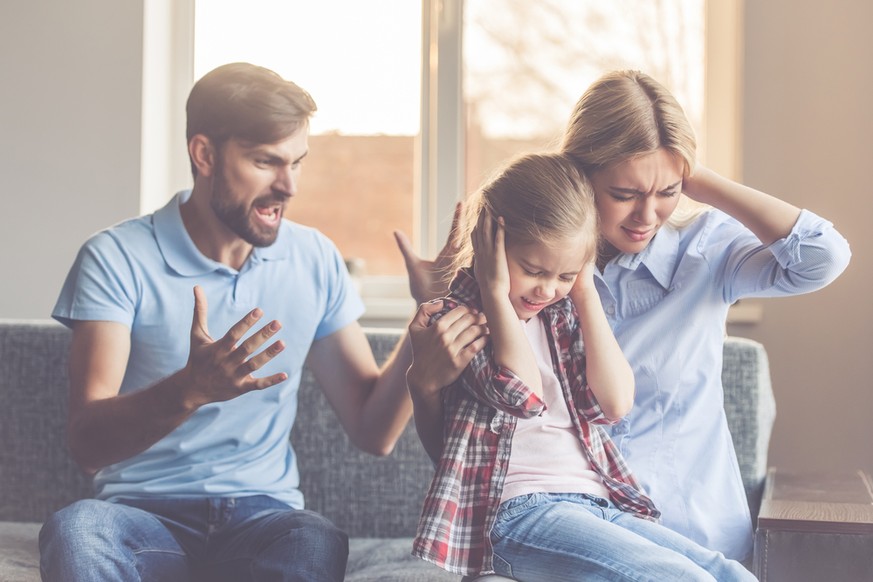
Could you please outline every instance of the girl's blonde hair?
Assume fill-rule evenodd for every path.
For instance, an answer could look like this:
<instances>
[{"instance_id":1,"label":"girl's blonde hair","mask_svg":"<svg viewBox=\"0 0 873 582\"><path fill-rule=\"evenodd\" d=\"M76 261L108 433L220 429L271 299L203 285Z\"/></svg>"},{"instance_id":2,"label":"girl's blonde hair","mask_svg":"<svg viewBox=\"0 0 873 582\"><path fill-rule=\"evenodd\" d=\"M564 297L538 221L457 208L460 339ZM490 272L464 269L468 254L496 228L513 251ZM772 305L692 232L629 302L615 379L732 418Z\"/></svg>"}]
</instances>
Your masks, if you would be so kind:
<instances>
[{"instance_id":1,"label":"girl's blonde hair","mask_svg":"<svg viewBox=\"0 0 873 582\"><path fill-rule=\"evenodd\" d=\"M597 250L598 222L592 187L570 158L560 153L526 154L515 159L501 170L484 186L470 196L466 203L458 234L458 251L455 256L452 271L472 265L473 253L471 234L482 212L487 212L494 218L503 217L506 244L530 243L559 244L570 239L577 239L583 234L590 245L589 259L593 260Z\"/></svg>"},{"instance_id":2,"label":"girl's blonde hair","mask_svg":"<svg viewBox=\"0 0 873 582\"><path fill-rule=\"evenodd\" d=\"M683 177L687 179L696 165L696 141L693 129L682 108L670 92L650 76L638 71L618 70L603 75L588 88L576 104L563 139L561 150L573 159L582 171L590 176L594 172L636 157L654 153L660 149L665 149L683 161ZM670 218L670 224L680 227L690 222L706 208L683 196L679 206Z\"/></svg>"}]
</instances>

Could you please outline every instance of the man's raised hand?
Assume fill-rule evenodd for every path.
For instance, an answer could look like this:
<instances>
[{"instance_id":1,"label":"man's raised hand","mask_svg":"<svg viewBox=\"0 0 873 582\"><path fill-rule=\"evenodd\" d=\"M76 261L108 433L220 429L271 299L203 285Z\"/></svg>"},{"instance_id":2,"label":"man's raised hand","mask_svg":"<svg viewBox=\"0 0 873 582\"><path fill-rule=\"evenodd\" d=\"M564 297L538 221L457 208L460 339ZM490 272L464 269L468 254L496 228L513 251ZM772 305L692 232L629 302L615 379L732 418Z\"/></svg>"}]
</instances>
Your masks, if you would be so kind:
<instances>
[{"instance_id":1,"label":"man's raised hand","mask_svg":"<svg viewBox=\"0 0 873 582\"><path fill-rule=\"evenodd\" d=\"M404 259L409 279L410 292L417 303L424 303L444 296L447 292L453 259L458 250L460 241L460 222L463 211L463 204L459 202L455 208L451 229L446 242L434 260L423 259L416 253L410 240L403 231L395 231L394 236L399 249Z\"/></svg>"},{"instance_id":2,"label":"man's raised hand","mask_svg":"<svg viewBox=\"0 0 873 582\"><path fill-rule=\"evenodd\" d=\"M221 338L214 340L209 333L207 323L207 302L205 293L200 286L194 286L194 310L191 331L191 346L188 361L183 372L186 379L185 388L186 405L196 408L208 403L226 401L251 391L264 389L288 379L287 373L277 373L267 377L256 378L251 375L284 350L285 344L280 340L274 342L258 353L260 347L281 329L281 324L274 320L261 328L244 341L239 341L264 315L259 308L255 308L236 324Z\"/></svg>"}]
</instances>

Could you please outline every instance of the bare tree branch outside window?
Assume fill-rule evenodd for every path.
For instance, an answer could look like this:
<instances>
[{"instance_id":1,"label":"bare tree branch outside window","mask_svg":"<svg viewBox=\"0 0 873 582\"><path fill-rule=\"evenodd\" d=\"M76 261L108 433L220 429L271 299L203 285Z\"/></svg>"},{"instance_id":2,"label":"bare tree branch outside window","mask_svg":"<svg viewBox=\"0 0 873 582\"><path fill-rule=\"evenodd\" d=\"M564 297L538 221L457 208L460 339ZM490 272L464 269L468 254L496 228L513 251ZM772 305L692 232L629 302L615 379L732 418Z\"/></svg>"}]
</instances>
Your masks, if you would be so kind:
<instances>
[{"instance_id":1,"label":"bare tree branch outside window","mask_svg":"<svg viewBox=\"0 0 873 582\"><path fill-rule=\"evenodd\" d=\"M699 127L703 112L703 0L466 0L464 18L464 87L469 127L479 129L484 139L509 138L553 142L562 131L574 103L590 83L603 72L618 68L639 69L653 76L674 92L694 124Z\"/></svg>"}]
</instances>

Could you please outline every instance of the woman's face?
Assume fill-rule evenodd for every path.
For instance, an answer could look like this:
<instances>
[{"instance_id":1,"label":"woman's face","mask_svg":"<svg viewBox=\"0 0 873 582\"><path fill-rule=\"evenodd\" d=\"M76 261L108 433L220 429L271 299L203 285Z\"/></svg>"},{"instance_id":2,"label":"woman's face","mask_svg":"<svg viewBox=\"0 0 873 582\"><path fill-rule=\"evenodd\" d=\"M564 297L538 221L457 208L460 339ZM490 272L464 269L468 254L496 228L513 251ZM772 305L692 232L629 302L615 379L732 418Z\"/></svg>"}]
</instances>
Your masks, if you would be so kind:
<instances>
[{"instance_id":1,"label":"woman's face","mask_svg":"<svg viewBox=\"0 0 873 582\"><path fill-rule=\"evenodd\" d=\"M668 220L678 204L682 187L684 165L682 158L664 149L660 149L654 153L629 159L593 173L591 179L595 192L596 204L599 212L601 233L607 244L605 250L607 260L620 253L636 254L644 250L664 223Z\"/></svg>"}]
</instances>

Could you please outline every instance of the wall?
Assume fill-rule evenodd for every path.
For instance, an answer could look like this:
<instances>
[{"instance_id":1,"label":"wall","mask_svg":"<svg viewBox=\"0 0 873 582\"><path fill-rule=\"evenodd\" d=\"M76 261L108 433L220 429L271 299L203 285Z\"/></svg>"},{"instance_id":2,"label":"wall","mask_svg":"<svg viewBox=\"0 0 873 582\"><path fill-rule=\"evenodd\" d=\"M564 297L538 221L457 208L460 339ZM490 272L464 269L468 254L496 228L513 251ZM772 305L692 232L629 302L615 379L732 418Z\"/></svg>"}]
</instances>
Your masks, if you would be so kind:
<instances>
[{"instance_id":1,"label":"wall","mask_svg":"<svg viewBox=\"0 0 873 582\"><path fill-rule=\"evenodd\" d=\"M873 160L873 108L869 105L873 89L873 39L868 29L873 19L873 4L867 0L836 0L826 5L808 0L746 1L745 10L744 106L742 159L744 179L749 185L775 194L832 220L851 245L854 258L844 275L828 288L808 296L764 301L763 321L759 325L731 327L731 332L763 341L769 352L777 404L777 418L770 450L770 464L794 470L849 471L862 467L873 470L873 356L873 300L869 299L873 273L871 226L873 222L873 182L869 173Z\"/></svg>"},{"instance_id":2,"label":"wall","mask_svg":"<svg viewBox=\"0 0 873 582\"><path fill-rule=\"evenodd\" d=\"M64 277L82 241L92 232L139 212L143 1L87 0L9 0L0 4L0 135L0 279L0 318L37 318L48 317Z\"/></svg>"},{"instance_id":3,"label":"wall","mask_svg":"<svg viewBox=\"0 0 873 582\"><path fill-rule=\"evenodd\" d=\"M775 193L832 219L852 244L854 259L844 276L825 290L808 296L765 301L762 323L731 327L729 331L765 342L770 354L778 414L771 449L771 463L791 469L848 470L857 467L873 468L873 385L873 356L873 302L868 297L873 281L873 237L867 236L873 215L870 177L873 110L868 104L873 90L873 40L866 27L873 19L873 4L867 0L835 0L826 6L810 0L746 1L743 88L742 164L745 181L755 187ZM0 278L0 317L46 318L77 248L90 233L139 212L143 1L119 2L112 0L77 0L74 10L62 0L10 0L0 4L0 73L3 106L0 110Z\"/></svg>"}]
</instances>

